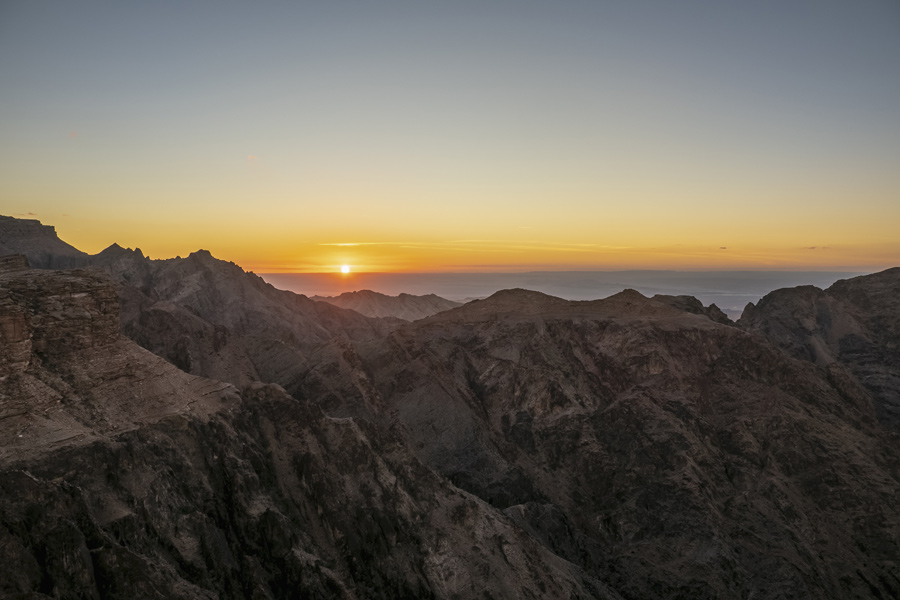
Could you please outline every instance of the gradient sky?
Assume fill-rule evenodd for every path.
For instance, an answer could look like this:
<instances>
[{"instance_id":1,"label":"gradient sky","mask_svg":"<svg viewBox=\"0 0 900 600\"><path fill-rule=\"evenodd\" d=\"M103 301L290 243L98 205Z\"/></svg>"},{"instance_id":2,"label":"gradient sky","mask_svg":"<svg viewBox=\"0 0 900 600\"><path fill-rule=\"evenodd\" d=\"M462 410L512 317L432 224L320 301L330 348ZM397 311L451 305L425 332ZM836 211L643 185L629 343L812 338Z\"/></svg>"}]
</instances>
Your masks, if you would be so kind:
<instances>
[{"instance_id":1,"label":"gradient sky","mask_svg":"<svg viewBox=\"0 0 900 600\"><path fill-rule=\"evenodd\" d=\"M115 242L161 259L202 248L257 272L334 270L346 262L356 270L403 271L659 268L702 269L877 269L900 264L900 4L895 0L440 2L56 2L0 1L0 213L53 223L63 239L92 254Z\"/></svg>"}]
</instances>

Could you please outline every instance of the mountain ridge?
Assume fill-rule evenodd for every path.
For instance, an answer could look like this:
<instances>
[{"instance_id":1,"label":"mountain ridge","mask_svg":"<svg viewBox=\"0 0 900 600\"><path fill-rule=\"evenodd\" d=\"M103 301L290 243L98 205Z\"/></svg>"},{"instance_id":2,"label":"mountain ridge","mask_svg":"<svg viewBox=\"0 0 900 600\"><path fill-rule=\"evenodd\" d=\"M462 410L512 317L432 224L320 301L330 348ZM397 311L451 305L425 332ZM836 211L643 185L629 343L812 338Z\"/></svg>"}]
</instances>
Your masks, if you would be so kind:
<instances>
[{"instance_id":1,"label":"mountain ridge","mask_svg":"<svg viewBox=\"0 0 900 600\"><path fill-rule=\"evenodd\" d=\"M385 295L371 290L364 289L358 291L342 293L338 296L311 296L312 300L329 303L334 305L353 310L370 317L392 317L412 321L427 317L439 312L460 306L461 303L448 300L433 294L422 295L418 296L404 293L394 296Z\"/></svg>"}]
</instances>

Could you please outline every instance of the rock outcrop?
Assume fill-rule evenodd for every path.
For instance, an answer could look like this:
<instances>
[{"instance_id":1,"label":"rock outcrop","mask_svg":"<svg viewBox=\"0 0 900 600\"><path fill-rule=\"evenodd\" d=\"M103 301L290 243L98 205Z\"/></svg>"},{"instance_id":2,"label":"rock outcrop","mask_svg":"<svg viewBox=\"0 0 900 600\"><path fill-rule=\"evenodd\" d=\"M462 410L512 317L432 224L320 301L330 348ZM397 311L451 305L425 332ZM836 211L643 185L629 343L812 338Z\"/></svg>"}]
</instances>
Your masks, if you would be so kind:
<instances>
[{"instance_id":1,"label":"rock outcrop","mask_svg":"<svg viewBox=\"0 0 900 600\"><path fill-rule=\"evenodd\" d=\"M90 263L90 256L59 239L53 226L41 224L38 220L14 218L0 215L0 256L5 255L21 254L26 256L31 267L49 269L64 269L84 267Z\"/></svg>"},{"instance_id":2,"label":"rock outcrop","mask_svg":"<svg viewBox=\"0 0 900 600\"><path fill-rule=\"evenodd\" d=\"M694 314L704 315L719 323L728 324L732 322L725 313L714 304L704 307L700 301L692 296L681 295L677 296L656 294L652 299L675 307L686 312Z\"/></svg>"},{"instance_id":3,"label":"rock outcrop","mask_svg":"<svg viewBox=\"0 0 900 600\"><path fill-rule=\"evenodd\" d=\"M749 304L739 322L740 327L760 334L792 356L832 369L845 368L855 381L863 385L872 396L880 419L900 433L900 268L893 268L876 274L838 281L825 290L810 286L777 290L765 296L757 305Z\"/></svg>"}]
</instances>

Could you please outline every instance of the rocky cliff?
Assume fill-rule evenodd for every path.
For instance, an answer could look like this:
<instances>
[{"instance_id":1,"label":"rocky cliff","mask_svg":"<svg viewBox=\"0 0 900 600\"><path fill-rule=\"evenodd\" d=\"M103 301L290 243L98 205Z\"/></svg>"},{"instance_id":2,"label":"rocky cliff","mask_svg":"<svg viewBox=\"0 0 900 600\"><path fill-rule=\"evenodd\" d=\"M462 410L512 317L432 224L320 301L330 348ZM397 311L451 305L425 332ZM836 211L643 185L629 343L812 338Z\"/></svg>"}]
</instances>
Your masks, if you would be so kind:
<instances>
[{"instance_id":1,"label":"rocky cliff","mask_svg":"<svg viewBox=\"0 0 900 600\"><path fill-rule=\"evenodd\" d=\"M0 596L36 598L415 598L496 597L619 598L607 586L558 556L483 500L461 491L417 461L397 436L362 422L328 417L311 403L296 401L277 386L255 383L240 391L229 385L187 374L118 335L118 305L113 287L94 273L18 271L0 276L2 340L0 446Z\"/></svg>"},{"instance_id":2,"label":"rocky cliff","mask_svg":"<svg viewBox=\"0 0 900 600\"><path fill-rule=\"evenodd\" d=\"M748 305L739 323L745 329L759 333L792 356L824 366L842 365L871 394L880 420L896 431L900 431L900 268L893 268L876 274L838 281L826 290L810 286L777 290L767 295L756 305Z\"/></svg>"},{"instance_id":3,"label":"rocky cliff","mask_svg":"<svg viewBox=\"0 0 900 600\"><path fill-rule=\"evenodd\" d=\"M21 254L26 256L29 263L35 268L56 269L67 269L87 266L90 262L90 256L59 239L53 226L41 224L38 220L16 218L0 215L0 256L4 255Z\"/></svg>"}]
</instances>

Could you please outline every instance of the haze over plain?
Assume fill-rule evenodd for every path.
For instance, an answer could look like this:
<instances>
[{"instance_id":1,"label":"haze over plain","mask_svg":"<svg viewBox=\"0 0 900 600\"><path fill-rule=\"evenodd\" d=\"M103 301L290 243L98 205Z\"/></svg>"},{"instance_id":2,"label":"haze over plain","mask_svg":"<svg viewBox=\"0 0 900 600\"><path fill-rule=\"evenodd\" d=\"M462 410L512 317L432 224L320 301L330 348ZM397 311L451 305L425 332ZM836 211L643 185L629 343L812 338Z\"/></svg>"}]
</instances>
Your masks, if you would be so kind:
<instances>
[{"instance_id":1,"label":"haze over plain","mask_svg":"<svg viewBox=\"0 0 900 600\"><path fill-rule=\"evenodd\" d=\"M345 263L360 271L405 272L658 269L874 271L897 263L900 214L900 79L900 7L892 1L853 2L665 3L503 2L424 5L408 2L249 5L159 2L142 4L5 2L0 8L0 212L55 224L63 240L94 253L114 242L137 246L155 258L185 255L199 247L258 272L334 272Z\"/></svg>"}]
</instances>

